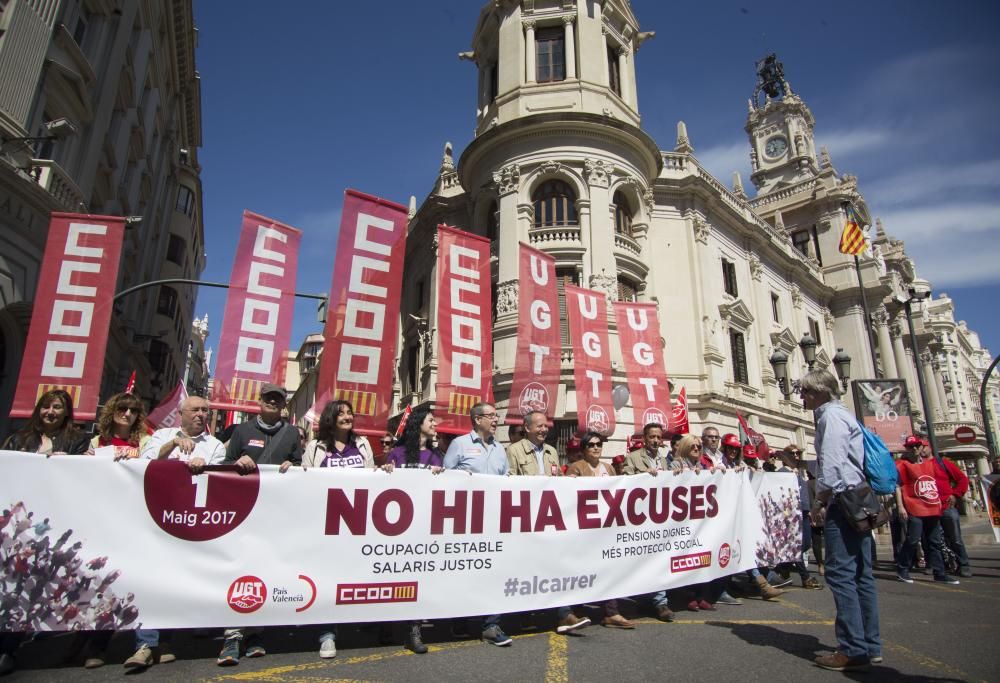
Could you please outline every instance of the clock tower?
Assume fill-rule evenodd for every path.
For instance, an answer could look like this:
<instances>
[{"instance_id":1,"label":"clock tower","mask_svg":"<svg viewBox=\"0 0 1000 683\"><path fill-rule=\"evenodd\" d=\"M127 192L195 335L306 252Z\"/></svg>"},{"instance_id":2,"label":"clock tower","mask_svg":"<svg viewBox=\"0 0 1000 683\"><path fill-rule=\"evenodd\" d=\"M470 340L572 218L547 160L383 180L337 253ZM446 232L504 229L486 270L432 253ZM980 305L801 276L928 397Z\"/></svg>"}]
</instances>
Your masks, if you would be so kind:
<instances>
[{"instance_id":1,"label":"clock tower","mask_svg":"<svg viewBox=\"0 0 1000 683\"><path fill-rule=\"evenodd\" d=\"M783 73L783 67L773 53L757 63L758 80L753 97L748 101L749 111L745 129L750 138L752 171L751 178L760 196L816 176L820 172L817 164L813 130L815 122L812 113L802 100L792 91Z\"/></svg>"}]
</instances>

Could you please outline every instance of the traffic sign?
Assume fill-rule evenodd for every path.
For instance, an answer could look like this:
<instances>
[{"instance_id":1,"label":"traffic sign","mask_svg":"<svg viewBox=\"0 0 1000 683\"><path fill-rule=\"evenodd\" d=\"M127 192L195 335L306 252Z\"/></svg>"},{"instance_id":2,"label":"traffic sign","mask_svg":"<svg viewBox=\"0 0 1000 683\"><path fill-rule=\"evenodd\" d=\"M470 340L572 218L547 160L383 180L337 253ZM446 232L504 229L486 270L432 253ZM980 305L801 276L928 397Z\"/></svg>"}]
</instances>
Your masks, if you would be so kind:
<instances>
[{"instance_id":1,"label":"traffic sign","mask_svg":"<svg viewBox=\"0 0 1000 683\"><path fill-rule=\"evenodd\" d=\"M960 443L965 444L971 443L975 441L977 437L975 430L971 427L967 426L960 426L955 429L954 434L955 439Z\"/></svg>"}]
</instances>

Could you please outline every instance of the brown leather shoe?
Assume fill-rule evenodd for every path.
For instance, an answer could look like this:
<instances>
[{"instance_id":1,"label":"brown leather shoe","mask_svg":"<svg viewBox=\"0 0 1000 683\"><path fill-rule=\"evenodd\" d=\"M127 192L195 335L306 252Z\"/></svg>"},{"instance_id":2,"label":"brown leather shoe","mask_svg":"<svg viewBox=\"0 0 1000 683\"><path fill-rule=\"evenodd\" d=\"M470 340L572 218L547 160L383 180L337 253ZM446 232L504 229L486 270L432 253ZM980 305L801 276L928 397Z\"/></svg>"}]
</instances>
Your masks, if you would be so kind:
<instances>
[{"instance_id":1,"label":"brown leather shoe","mask_svg":"<svg viewBox=\"0 0 1000 683\"><path fill-rule=\"evenodd\" d=\"M833 655L817 657L814 661L816 665L827 670L838 671L854 671L865 670L870 667L870 661L868 656L852 658L836 651Z\"/></svg>"},{"instance_id":2,"label":"brown leather shoe","mask_svg":"<svg viewBox=\"0 0 1000 683\"><path fill-rule=\"evenodd\" d=\"M634 623L628 620L619 614L613 616L605 617L602 622L603 626L611 628L628 629L634 629L635 627Z\"/></svg>"},{"instance_id":3,"label":"brown leather shoe","mask_svg":"<svg viewBox=\"0 0 1000 683\"><path fill-rule=\"evenodd\" d=\"M656 611L657 619L664 622L673 622L675 618L673 611L665 604L663 604L656 607Z\"/></svg>"},{"instance_id":4,"label":"brown leather shoe","mask_svg":"<svg viewBox=\"0 0 1000 683\"><path fill-rule=\"evenodd\" d=\"M823 585L819 583L815 577L809 577L803 580L802 583L803 588L807 589L816 590L823 590Z\"/></svg>"},{"instance_id":5,"label":"brown leather shoe","mask_svg":"<svg viewBox=\"0 0 1000 683\"><path fill-rule=\"evenodd\" d=\"M764 600L771 600L783 594L783 590L773 587L761 573L756 578L756 582L759 588L761 596Z\"/></svg>"}]
</instances>

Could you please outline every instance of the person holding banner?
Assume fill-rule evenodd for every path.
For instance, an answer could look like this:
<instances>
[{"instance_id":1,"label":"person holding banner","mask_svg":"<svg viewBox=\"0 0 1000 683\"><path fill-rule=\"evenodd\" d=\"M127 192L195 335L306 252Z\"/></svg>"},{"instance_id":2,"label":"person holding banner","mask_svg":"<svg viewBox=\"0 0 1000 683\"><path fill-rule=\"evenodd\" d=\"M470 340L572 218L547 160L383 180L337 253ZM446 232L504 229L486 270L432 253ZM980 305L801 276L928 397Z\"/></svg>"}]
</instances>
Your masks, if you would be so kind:
<instances>
[{"instance_id":1,"label":"person holding banner","mask_svg":"<svg viewBox=\"0 0 1000 683\"><path fill-rule=\"evenodd\" d=\"M667 469L665 458L660 456L659 451L664 442L664 427L657 423L649 423L643 427L643 448L633 450L627 455L623 473L629 475L648 473L656 477L657 472Z\"/></svg>"},{"instance_id":2,"label":"person holding banner","mask_svg":"<svg viewBox=\"0 0 1000 683\"><path fill-rule=\"evenodd\" d=\"M73 402L69 393L61 389L53 389L46 392L39 398L25 427L9 436L2 447L6 450L53 455L76 455L85 454L89 445L89 440L86 434L75 425L73 419Z\"/></svg>"},{"instance_id":3,"label":"person holding banner","mask_svg":"<svg viewBox=\"0 0 1000 683\"><path fill-rule=\"evenodd\" d=\"M399 445L389 450L381 469L390 474L395 468L412 469L426 469L437 475L444 471L442 455L432 440L437 436L436 419L429 407L421 407L412 411L406 419ZM429 648L422 642L421 620L410 621L405 647L418 655L427 653Z\"/></svg>"},{"instance_id":4,"label":"person holding banner","mask_svg":"<svg viewBox=\"0 0 1000 683\"><path fill-rule=\"evenodd\" d=\"M810 513L814 524L824 526L827 584L833 594L837 610L835 626L839 649L831 655L817 657L814 661L821 668L837 671L863 670L882 661L877 593L872 568L874 539L871 533L855 530L838 504L838 494L866 483L863 466L865 456L862 430L856 419L839 400L841 389L839 380L826 370L812 370L801 379L799 392L805 408L814 411L816 423L815 446L817 454L816 496Z\"/></svg>"},{"instance_id":5,"label":"person holding banner","mask_svg":"<svg viewBox=\"0 0 1000 683\"><path fill-rule=\"evenodd\" d=\"M352 404L344 399L327 402L320 415L317 437L306 445L302 458L303 469L315 467L363 469L374 467L374 457L371 446L367 438L354 432L354 412ZM321 658L328 659L336 657L336 627L331 624L321 633L319 654ZM238 642L236 648L238 654Z\"/></svg>"},{"instance_id":6,"label":"person holding banner","mask_svg":"<svg viewBox=\"0 0 1000 683\"><path fill-rule=\"evenodd\" d=\"M97 433L91 441L87 454L92 455L101 455L109 448L115 460L139 458L142 449L150 438L145 425L146 412L142 401L132 393L120 393L108 398L97 421Z\"/></svg>"},{"instance_id":7,"label":"person holding banner","mask_svg":"<svg viewBox=\"0 0 1000 683\"><path fill-rule=\"evenodd\" d=\"M178 459L187 462L189 469L195 474L200 473L206 465L220 464L225 458L225 449L222 443L206 431L207 419L210 412L209 402L204 397L190 396L182 401L180 408L180 428L168 427L157 430L145 443L140 452L141 457L148 459Z\"/></svg>"},{"instance_id":8,"label":"person holding banner","mask_svg":"<svg viewBox=\"0 0 1000 683\"><path fill-rule=\"evenodd\" d=\"M523 416L522 438L512 443L507 449L507 454L511 475L530 476L563 476L557 451L554 447L546 443L549 429L547 416L541 410L531 410ZM571 607L564 606L557 609L557 633L564 634L590 625L590 619L577 617Z\"/></svg>"},{"instance_id":9,"label":"person holding banner","mask_svg":"<svg viewBox=\"0 0 1000 683\"><path fill-rule=\"evenodd\" d=\"M593 431L587 431L582 438L583 454L582 459L572 463L567 470L567 476L578 477L608 477L615 476L614 470L606 463L601 461L601 455L605 439L600 433ZM605 615L602 621L602 625L609 628L634 629L636 625L620 614L617 599L611 599L603 602ZM665 621L673 621L672 611L668 618L661 618Z\"/></svg>"},{"instance_id":10,"label":"person holding banner","mask_svg":"<svg viewBox=\"0 0 1000 683\"><path fill-rule=\"evenodd\" d=\"M472 406L470 413L472 429L469 433L456 437L449 446L444 459L444 469L466 470L470 474L482 474L506 476L509 472L509 464L505 451L495 436L498 420L496 409L491 403L479 402ZM484 616L481 638L496 646L505 647L511 645L512 639L503 632L500 626L501 614Z\"/></svg>"}]
</instances>

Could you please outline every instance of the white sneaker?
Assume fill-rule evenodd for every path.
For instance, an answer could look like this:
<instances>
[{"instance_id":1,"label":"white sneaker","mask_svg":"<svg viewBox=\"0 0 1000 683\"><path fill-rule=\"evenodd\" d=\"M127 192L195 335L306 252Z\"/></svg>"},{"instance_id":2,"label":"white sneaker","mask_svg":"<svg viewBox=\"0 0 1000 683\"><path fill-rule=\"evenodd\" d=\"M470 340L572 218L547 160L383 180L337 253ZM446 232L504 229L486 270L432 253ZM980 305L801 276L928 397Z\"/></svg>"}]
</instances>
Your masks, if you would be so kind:
<instances>
[{"instance_id":1,"label":"white sneaker","mask_svg":"<svg viewBox=\"0 0 1000 683\"><path fill-rule=\"evenodd\" d=\"M335 639L331 637L328 637L321 640L321 645L319 651L320 658L328 659L336 657L337 651L335 643Z\"/></svg>"}]
</instances>

